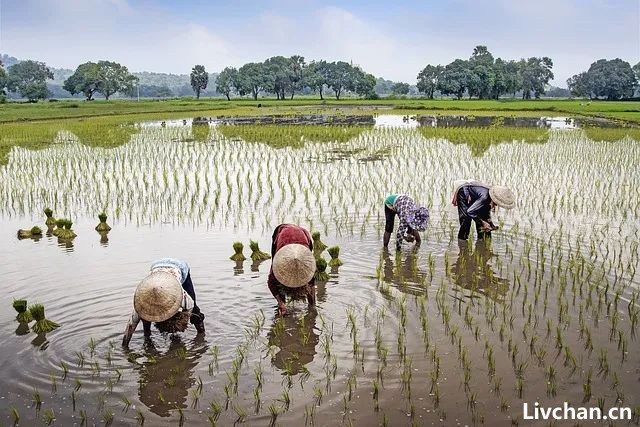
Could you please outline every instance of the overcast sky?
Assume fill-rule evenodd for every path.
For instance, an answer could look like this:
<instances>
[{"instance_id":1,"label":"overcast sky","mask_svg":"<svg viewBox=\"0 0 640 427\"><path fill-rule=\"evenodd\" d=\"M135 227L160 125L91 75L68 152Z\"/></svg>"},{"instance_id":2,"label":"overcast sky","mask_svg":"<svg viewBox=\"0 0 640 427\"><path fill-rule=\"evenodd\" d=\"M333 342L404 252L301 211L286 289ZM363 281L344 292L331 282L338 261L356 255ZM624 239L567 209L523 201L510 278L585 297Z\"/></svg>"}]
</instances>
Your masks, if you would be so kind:
<instances>
[{"instance_id":1,"label":"overcast sky","mask_svg":"<svg viewBox=\"0 0 640 427\"><path fill-rule=\"evenodd\" d=\"M180 0L0 0L0 51L22 59L37 59L55 67L74 68L84 61L106 59L118 61L133 71L188 73L194 64L203 64L210 71L218 71L229 65L235 66L277 55L301 54L307 59L348 60L362 66L365 71L390 79L414 83L418 72L427 64L445 64L456 58L468 58L475 45L485 44L494 55L507 59L535 56L550 56L554 62L555 84L564 86L568 77L587 68L595 59L619 57L634 64L640 61L640 0L396 0L384 2L365 0L334 2L315 0Z\"/></svg>"}]
</instances>

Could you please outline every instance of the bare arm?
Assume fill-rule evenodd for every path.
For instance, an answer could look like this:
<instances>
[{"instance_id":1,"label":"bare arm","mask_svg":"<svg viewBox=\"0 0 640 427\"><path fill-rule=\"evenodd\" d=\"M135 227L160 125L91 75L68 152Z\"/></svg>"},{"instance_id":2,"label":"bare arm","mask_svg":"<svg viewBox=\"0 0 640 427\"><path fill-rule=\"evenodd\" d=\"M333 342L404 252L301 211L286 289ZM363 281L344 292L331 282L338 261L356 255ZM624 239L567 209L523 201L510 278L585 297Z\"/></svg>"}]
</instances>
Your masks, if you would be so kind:
<instances>
[{"instance_id":1,"label":"bare arm","mask_svg":"<svg viewBox=\"0 0 640 427\"><path fill-rule=\"evenodd\" d=\"M129 343L136 328L140 320L140 318L136 311L134 310L127 324L124 334L122 342L122 347L128 347ZM150 323L149 325L149 333L150 331ZM146 332L147 327L144 331Z\"/></svg>"}]
</instances>

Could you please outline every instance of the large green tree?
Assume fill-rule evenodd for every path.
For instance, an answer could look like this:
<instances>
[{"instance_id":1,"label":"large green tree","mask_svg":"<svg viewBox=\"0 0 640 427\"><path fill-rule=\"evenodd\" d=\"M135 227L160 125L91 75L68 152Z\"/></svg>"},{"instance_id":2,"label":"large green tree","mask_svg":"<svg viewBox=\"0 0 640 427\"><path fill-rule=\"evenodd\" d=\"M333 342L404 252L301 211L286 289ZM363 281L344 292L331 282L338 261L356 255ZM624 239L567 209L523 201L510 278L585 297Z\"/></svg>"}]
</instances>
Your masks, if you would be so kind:
<instances>
[{"instance_id":1,"label":"large green tree","mask_svg":"<svg viewBox=\"0 0 640 427\"><path fill-rule=\"evenodd\" d=\"M638 81L636 74L628 62L617 58L612 60L601 59L591 64L588 71L576 75L567 80L567 84L574 95L579 96L586 96L590 98L605 98L609 100L632 97Z\"/></svg>"},{"instance_id":2,"label":"large green tree","mask_svg":"<svg viewBox=\"0 0 640 427\"><path fill-rule=\"evenodd\" d=\"M410 85L408 83L400 82L396 82L392 87L392 93L398 95L405 95L409 94L410 89Z\"/></svg>"},{"instance_id":3,"label":"large green tree","mask_svg":"<svg viewBox=\"0 0 640 427\"><path fill-rule=\"evenodd\" d=\"M5 90L7 83L7 75L2 62L0 59L0 102L4 102L6 99L6 94Z\"/></svg>"},{"instance_id":4,"label":"large green tree","mask_svg":"<svg viewBox=\"0 0 640 427\"><path fill-rule=\"evenodd\" d=\"M265 66L261 63L247 63L238 69L238 78L236 87L240 95L251 94L254 100L257 100L259 93L264 90L269 83L265 78Z\"/></svg>"},{"instance_id":5,"label":"large green tree","mask_svg":"<svg viewBox=\"0 0 640 427\"><path fill-rule=\"evenodd\" d=\"M204 65L195 65L192 69L190 76L190 83L193 90L196 94L197 99L199 99L201 92L207 87L208 83L208 74L205 69Z\"/></svg>"},{"instance_id":6,"label":"large green tree","mask_svg":"<svg viewBox=\"0 0 640 427\"><path fill-rule=\"evenodd\" d=\"M437 90L446 95L454 95L457 99L461 99L468 87L470 78L470 69L468 61L457 59L445 67L438 80Z\"/></svg>"},{"instance_id":7,"label":"large green tree","mask_svg":"<svg viewBox=\"0 0 640 427\"><path fill-rule=\"evenodd\" d=\"M349 63L342 61L328 63L327 86L332 89L337 100L339 100L344 91L353 86L354 75L353 68Z\"/></svg>"},{"instance_id":8,"label":"large green tree","mask_svg":"<svg viewBox=\"0 0 640 427\"><path fill-rule=\"evenodd\" d=\"M268 92L276 94L277 99L285 100L286 92L292 91L292 85L293 71L290 59L283 56L276 56L268 59L264 62L262 70L264 83L264 89Z\"/></svg>"},{"instance_id":9,"label":"large green tree","mask_svg":"<svg viewBox=\"0 0 640 427\"><path fill-rule=\"evenodd\" d=\"M307 65L303 56L298 55L294 55L289 58L290 64L290 72L289 76L291 89L291 94L290 99L293 99L295 92L303 89L305 85L304 77L305 79Z\"/></svg>"},{"instance_id":10,"label":"large green tree","mask_svg":"<svg viewBox=\"0 0 640 427\"><path fill-rule=\"evenodd\" d=\"M539 57L531 57L526 60L524 59L519 62L520 72L522 83L522 99L530 99L533 95L536 99L544 94L548 83L554 76L552 71L553 63L551 59L547 57L537 58Z\"/></svg>"},{"instance_id":11,"label":"large green tree","mask_svg":"<svg viewBox=\"0 0 640 427\"><path fill-rule=\"evenodd\" d=\"M432 65L428 65L422 70L421 70L417 77L417 87L420 92L425 94L429 99L433 99L436 90L438 86L438 82L444 71L445 67L438 65L436 66Z\"/></svg>"},{"instance_id":12,"label":"large green tree","mask_svg":"<svg viewBox=\"0 0 640 427\"><path fill-rule=\"evenodd\" d=\"M95 93L99 91L101 79L100 72L100 66L96 63L92 62L88 62L78 66L74 73L64 81L63 89L74 95L80 93L84 95L88 101L92 100Z\"/></svg>"},{"instance_id":13,"label":"large green tree","mask_svg":"<svg viewBox=\"0 0 640 427\"><path fill-rule=\"evenodd\" d=\"M228 101L230 100L230 96L234 89L238 78L238 72L235 68L231 67L226 67L221 71L216 80L216 91L225 95Z\"/></svg>"},{"instance_id":14,"label":"large green tree","mask_svg":"<svg viewBox=\"0 0 640 427\"><path fill-rule=\"evenodd\" d=\"M46 85L46 81L54 77L52 72L45 63L30 60L26 60L13 65L8 69L7 80L7 86L10 91L17 92L22 96L33 102L39 99L45 99L50 95Z\"/></svg>"},{"instance_id":15,"label":"large green tree","mask_svg":"<svg viewBox=\"0 0 640 427\"><path fill-rule=\"evenodd\" d=\"M132 93L137 82L137 78L128 72L127 67L116 62L103 60L98 62L99 81L98 92L101 93L107 101L114 94L118 92L125 94L130 94Z\"/></svg>"},{"instance_id":16,"label":"large green tree","mask_svg":"<svg viewBox=\"0 0 640 427\"><path fill-rule=\"evenodd\" d=\"M329 80L330 64L323 60L321 60L316 62L314 61L309 64L305 71L305 75L304 79L306 84L314 91L318 92L321 100L323 100L323 89L328 86Z\"/></svg>"}]
</instances>

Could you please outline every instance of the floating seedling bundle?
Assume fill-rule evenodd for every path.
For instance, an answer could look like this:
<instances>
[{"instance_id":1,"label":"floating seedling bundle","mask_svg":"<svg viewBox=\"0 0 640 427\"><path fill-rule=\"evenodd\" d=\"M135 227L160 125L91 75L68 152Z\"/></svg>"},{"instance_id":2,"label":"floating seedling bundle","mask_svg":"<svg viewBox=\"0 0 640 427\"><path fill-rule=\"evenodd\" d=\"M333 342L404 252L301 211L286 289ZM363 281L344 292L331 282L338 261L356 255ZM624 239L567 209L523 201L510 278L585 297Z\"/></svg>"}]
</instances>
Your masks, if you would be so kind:
<instances>
[{"instance_id":1,"label":"floating seedling bundle","mask_svg":"<svg viewBox=\"0 0 640 427\"><path fill-rule=\"evenodd\" d=\"M329 276L326 272L327 265L327 261L324 258L320 257L316 259L316 271L314 275L314 280L317 282L324 282L328 281L329 277Z\"/></svg>"},{"instance_id":2,"label":"floating seedling bundle","mask_svg":"<svg viewBox=\"0 0 640 427\"><path fill-rule=\"evenodd\" d=\"M42 232L41 228L37 226L34 226L30 229L22 229L18 230L17 235L19 239L32 238L36 237L40 237L42 236Z\"/></svg>"},{"instance_id":3,"label":"floating seedling bundle","mask_svg":"<svg viewBox=\"0 0 640 427\"><path fill-rule=\"evenodd\" d=\"M96 231L101 232L107 232L111 230L111 227L106 223L107 217L106 213L103 212L98 215L99 223L95 228Z\"/></svg>"},{"instance_id":4,"label":"floating seedling bundle","mask_svg":"<svg viewBox=\"0 0 640 427\"><path fill-rule=\"evenodd\" d=\"M243 249L244 247L242 242L237 242L233 243L233 248L235 253L230 257L231 260L236 261L243 261L247 260L243 253Z\"/></svg>"},{"instance_id":5,"label":"floating seedling bundle","mask_svg":"<svg viewBox=\"0 0 640 427\"><path fill-rule=\"evenodd\" d=\"M56 323L45 318L45 307L41 304L34 304L29 307L29 311L32 318L36 322L32 328L33 331L39 334L48 332L52 331L60 326L60 325Z\"/></svg>"},{"instance_id":6,"label":"floating seedling bundle","mask_svg":"<svg viewBox=\"0 0 640 427\"><path fill-rule=\"evenodd\" d=\"M46 217L45 225L49 228L51 228L55 227L56 223L55 217L54 219L53 216L53 210L47 207L44 210Z\"/></svg>"},{"instance_id":7,"label":"floating seedling bundle","mask_svg":"<svg viewBox=\"0 0 640 427\"><path fill-rule=\"evenodd\" d=\"M156 328L160 331L164 333L172 333L183 332L188 326L189 321L191 316L191 310L186 311L180 311L170 318L164 321L155 323Z\"/></svg>"},{"instance_id":8,"label":"floating seedling bundle","mask_svg":"<svg viewBox=\"0 0 640 427\"><path fill-rule=\"evenodd\" d=\"M54 235L61 239L67 240L71 240L77 236L71 228L73 223L68 219L62 218L56 220L56 228L53 232Z\"/></svg>"},{"instance_id":9,"label":"floating seedling bundle","mask_svg":"<svg viewBox=\"0 0 640 427\"><path fill-rule=\"evenodd\" d=\"M18 313L15 319L22 323L28 323L33 319L31 314L28 308L27 301L28 300L24 299L13 300L13 307Z\"/></svg>"},{"instance_id":10,"label":"floating seedling bundle","mask_svg":"<svg viewBox=\"0 0 640 427\"><path fill-rule=\"evenodd\" d=\"M326 249L327 249L327 245L322 242L320 236L320 232L312 232L312 236L314 251L317 255L318 254L322 252Z\"/></svg>"},{"instance_id":11,"label":"floating seedling bundle","mask_svg":"<svg viewBox=\"0 0 640 427\"><path fill-rule=\"evenodd\" d=\"M343 263L339 258L339 254L340 250L339 246L335 246L328 248L328 251L331 257L331 259L329 262L329 266L334 267L338 267L342 265L343 265Z\"/></svg>"},{"instance_id":12,"label":"floating seedling bundle","mask_svg":"<svg viewBox=\"0 0 640 427\"><path fill-rule=\"evenodd\" d=\"M258 242L256 241L251 240L249 245L252 252L251 257L252 261L261 261L266 260L271 258L270 255L260 250Z\"/></svg>"}]
</instances>

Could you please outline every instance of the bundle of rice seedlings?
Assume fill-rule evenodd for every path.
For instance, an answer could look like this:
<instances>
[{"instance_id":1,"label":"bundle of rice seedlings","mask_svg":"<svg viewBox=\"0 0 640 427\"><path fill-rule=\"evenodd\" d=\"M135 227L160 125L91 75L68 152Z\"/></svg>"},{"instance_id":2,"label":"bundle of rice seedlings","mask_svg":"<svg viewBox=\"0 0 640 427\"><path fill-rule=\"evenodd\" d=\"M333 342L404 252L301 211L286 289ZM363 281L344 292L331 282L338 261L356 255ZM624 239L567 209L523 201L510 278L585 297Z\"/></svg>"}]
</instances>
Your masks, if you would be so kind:
<instances>
[{"instance_id":1,"label":"bundle of rice seedlings","mask_svg":"<svg viewBox=\"0 0 640 427\"><path fill-rule=\"evenodd\" d=\"M242 254L244 245L240 242L236 242L234 243L233 244L233 248L235 252L230 258L231 260L236 261L242 261L246 260L246 257Z\"/></svg>"},{"instance_id":2,"label":"bundle of rice seedlings","mask_svg":"<svg viewBox=\"0 0 640 427\"><path fill-rule=\"evenodd\" d=\"M343 263L339 258L339 253L340 249L339 246L334 246L327 249L331 257L331 259L329 262L329 266L333 267L337 267L343 265Z\"/></svg>"},{"instance_id":3,"label":"bundle of rice seedlings","mask_svg":"<svg viewBox=\"0 0 640 427\"><path fill-rule=\"evenodd\" d=\"M56 224L58 227L54 232L54 234L61 239L71 240L77 236L71 228L73 223L71 220L68 219L56 220ZM62 228L58 225L62 221Z\"/></svg>"},{"instance_id":4,"label":"bundle of rice seedlings","mask_svg":"<svg viewBox=\"0 0 640 427\"><path fill-rule=\"evenodd\" d=\"M107 232L111 230L111 227L106 223L107 217L106 213L103 212L98 215L99 223L95 228L96 231L101 232Z\"/></svg>"},{"instance_id":5,"label":"bundle of rice seedlings","mask_svg":"<svg viewBox=\"0 0 640 427\"><path fill-rule=\"evenodd\" d=\"M41 237L42 235L42 230L39 226L34 226L30 229L22 229L18 230L17 235L19 239L37 237Z\"/></svg>"},{"instance_id":6,"label":"bundle of rice seedlings","mask_svg":"<svg viewBox=\"0 0 640 427\"><path fill-rule=\"evenodd\" d=\"M328 281L329 277L329 276L326 272L327 265L327 261L324 258L320 257L321 258L316 258L316 271L314 275L314 280L317 282L324 282Z\"/></svg>"},{"instance_id":7,"label":"bundle of rice seedlings","mask_svg":"<svg viewBox=\"0 0 640 427\"><path fill-rule=\"evenodd\" d=\"M192 310L186 311L180 311L170 318L164 321L155 323L156 328L161 332L166 333L172 333L183 332L188 326L189 321L191 316Z\"/></svg>"},{"instance_id":8,"label":"bundle of rice seedlings","mask_svg":"<svg viewBox=\"0 0 640 427\"><path fill-rule=\"evenodd\" d=\"M326 248L327 250L327 245L323 243L320 239L320 232L316 232L318 231L312 233L314 252L317 254L323 252Z\"/></svg>"},{"instance_id":9,"label":"bundle of rice seedlings","mask_svg":"<svg viewBox=\"0 0 640 427\"><path fill-rule=\"evenodd\" d=\"M259 246L257 241L250 240L250 244L249 245L252 252L251 256L250 256L253 261L261 261L266 260L271 258L270 255L262 251L260 251Z\"/></svg>"},{"instance_id":10,"label":"bundle of rice seedlings","mask_svg":"<svg viewBox=\"0 0 640 427\"><path fill-rule=\"evenodd\" d=\"M53 210L48 207L43 210L46 216L46 218L45 225L49 228L53 228L56 224L56 220L53 216Z\"/></svg>"},{"instance_id":11,"label":"bundle of rice seedlings","mask_svg":"<svg viewBox=\"0 0 640 427\"><path fill-rule=\"evenodd\" d=\"M64 231L64 226L66 222L66 219L64 218L59 218L55 220L55 223L56 229L51 233L55 236L59 236L59 234L63 229Z\"/></svg>"},{"instance_id":12,"label":"bundle of rice seedlings","mask_svg":"<svg viewBox=\"0 0 640 427\"><path fill-rule=\"evenodd\" d=\"M39 334L48 332L52 331L60 326L60 325L56 323L45 318L45 307L41 304L34 304L29 306L29 311L33 319L36 322L32 328L33 331Z\"/></svg>"},{"instance_id":13,"label":"bundle of rice seedlings","mask_svg":"<svg viewBox=\"0 0 640 427\"><path fill-rule=\"evenodd\" d=\"M26 299L18 299L13 301L13 307L18 313L16 319L21 323L28 323L33 320L30 311L27 310L28 305Z\"/></svg>"}]
</instances>

